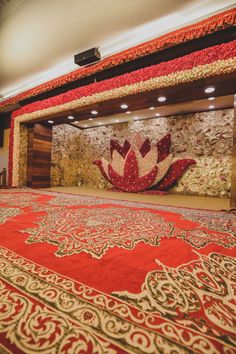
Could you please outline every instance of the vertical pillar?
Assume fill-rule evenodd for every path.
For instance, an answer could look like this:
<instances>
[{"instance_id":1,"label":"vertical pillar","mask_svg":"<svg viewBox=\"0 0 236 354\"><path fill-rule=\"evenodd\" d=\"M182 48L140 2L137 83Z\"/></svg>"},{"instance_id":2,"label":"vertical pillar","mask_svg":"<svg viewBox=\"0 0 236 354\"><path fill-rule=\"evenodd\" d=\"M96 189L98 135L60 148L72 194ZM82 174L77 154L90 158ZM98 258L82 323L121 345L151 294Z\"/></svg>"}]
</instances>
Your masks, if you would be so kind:
<instances>
[{"instance_id":1,"label":"vertical pillar","mask_svg":"<svg viewBox=\"0 0 236 354\"><path fill-rule=\"evenodd\" d=\"M52 132L52 127L47 127L40 124L36 123L33 127L29 128L28 142L27 175L27 186L34 188L46 188L50 186L50 180L51 158Z\"/></svg>"},{"instance_id":2,"label":"vertical pillar","mask_svg":"<svg viewBox=\"0 0 236 354\"><path fill-rule=\"evenodd\" d=\"M234 119L233 142L232 161L232 167L231 184L231 190L230 207L232 208L236 208L236 95L234 95Z\"/></svg>"}]
</instances>

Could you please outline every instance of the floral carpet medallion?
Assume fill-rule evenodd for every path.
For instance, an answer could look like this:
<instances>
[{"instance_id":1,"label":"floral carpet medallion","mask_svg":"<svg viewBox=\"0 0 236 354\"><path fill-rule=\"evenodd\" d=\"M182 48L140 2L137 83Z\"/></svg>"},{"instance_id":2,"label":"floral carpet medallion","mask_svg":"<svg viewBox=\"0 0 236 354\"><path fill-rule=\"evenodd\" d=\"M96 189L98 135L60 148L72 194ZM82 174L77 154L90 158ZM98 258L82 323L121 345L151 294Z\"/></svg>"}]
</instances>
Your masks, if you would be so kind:
<instances>
[{"instance_id":1,"label":"floral carpet medallion","mask_svg":"<svg viewBox=\"0 0 236 354\"><path fill-rule=\"evenodd\" d=\"M77 254L83 251L90 254L96 258L100 258L105 254L107 250L116 246L128 249L133 249L136 244L142 241L154 245L158 245L160 238L171 234L172 226L157 214L151 213L145 210L135 210L124 208L108 207L110 208L98 208L80 208L76 209L68 208L61 208L53 209L37 223L39 227L23 230L21 231L32 235L27 239L26 243L45 242L54 244L58 246L58 250L56 251L55 255L60 257L77 253Z\"/></svg>"},{"instance_id":2,"label":"floral carpet medallion","mask_svg":"<svg viewBox=\"0 0 236 354\"><path fill-rule=\"evenodd\" d=\"M10 208L0 207L0 224L3 224L10 219L21 213L21 210L17 208Z\"/></svg>"},{"instance_id":3,"label":"floral carpet medallion","mask_svg":"<svg viewBox=\"0 0 236 354\"><path fill-rule=\"evenodd\" d=\"M55 253L56 256L61 257L85 252L96 258L100 258L110 249L116 246L126 249L133 249L138 243L143 242L150 244L157 247L161 238L166 237L174 237L182 239L196 248L200 248L210 243L214 242L225 247L233 247L236 243L235 233L218 220L220 233L212 222L207 219L209 228L212 225L212 229L206 228L206 219L202 226L199 219L195 227L191 229L177 226L174 221L175 214L173 214L173 221L167 221L162 215L157 212L139 209L125 208L119 208L111 205L103 207L98 206L75 208L50 207L41 205L39 208L34 207L35 211L45 210L48 213L39 220L36 227L22 230L23 233L27 233L31 235L26 241L28 243L47 242L55 245L59 248ZM230 221L225 221L226 224Z\"/></svg>"}]
</instances>

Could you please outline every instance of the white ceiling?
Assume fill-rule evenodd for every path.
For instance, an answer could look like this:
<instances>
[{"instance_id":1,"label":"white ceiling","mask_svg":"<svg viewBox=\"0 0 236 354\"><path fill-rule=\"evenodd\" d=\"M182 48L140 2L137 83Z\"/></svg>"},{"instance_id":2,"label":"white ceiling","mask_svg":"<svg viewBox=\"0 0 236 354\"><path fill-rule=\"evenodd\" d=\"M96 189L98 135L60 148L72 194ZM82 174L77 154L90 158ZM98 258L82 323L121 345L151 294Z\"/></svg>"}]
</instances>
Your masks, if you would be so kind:
<instances>
[{"instance_id":1,"label":"white ceiling","mask_svg":"<svg viewBox=\"0 0 236 354\"><path fill-rule=\"evenodd\" d=\"M73 56L77 53L95 46L99 46L103 57L127 48L138 43L151 39L169 31L214 13L225 7L235 5L235 1L229 0L0 0L0 94L3 99L53 78L78 68L73 62Z\"/></svg>"}]
</instances>

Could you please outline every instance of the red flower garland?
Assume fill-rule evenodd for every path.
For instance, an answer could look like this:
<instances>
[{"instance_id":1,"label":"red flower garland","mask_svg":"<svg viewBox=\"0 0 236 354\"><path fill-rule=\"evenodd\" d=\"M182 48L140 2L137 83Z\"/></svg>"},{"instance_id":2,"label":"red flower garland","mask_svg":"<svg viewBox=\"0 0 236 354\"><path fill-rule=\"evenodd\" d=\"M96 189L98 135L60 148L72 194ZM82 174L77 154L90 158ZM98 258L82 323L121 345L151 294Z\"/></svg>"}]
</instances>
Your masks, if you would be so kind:
<instances>
[{"instance_id":1,"label":"red flower garland","mask_svg":"<svg viewBox=\"0 0 236 354\"><path fill-rule=\"evenodd\" d=\"M34 88L26 91L20 94L10 98L0 103L0 108L4 107L30 97L35 96L79 79L96 73L97 72L113 67L128 61L154 53L166 48L213 33L218 30L226 28L231 26L235 26L236 18L236 9L234 8L210 17L204 20L194 24L166 34L153 40L138 45L106 58L100 62L87 67L78 69L70 73L49 81Z\"/></svg>"},{"instance_id":2,"label":"red flower garland","mask_svg":"<svg viewBox=\"0 0 236 354\"><path fill-rule=\"evenodd\" d=\"M167 75L181 71L187 70L199 65L209 64L218 60L225 60L236 56L236 40L218 45L194 52L179 58L174 59L141 69L109 79L99 82L97 82L68 91L67 92L41 101L34 102L23 107L13 112L13 117L14 117L55 106L59 105L98 93L128 85L134 84L138 82L145 81L153 78Z\"/></svg>"}]
</instances>

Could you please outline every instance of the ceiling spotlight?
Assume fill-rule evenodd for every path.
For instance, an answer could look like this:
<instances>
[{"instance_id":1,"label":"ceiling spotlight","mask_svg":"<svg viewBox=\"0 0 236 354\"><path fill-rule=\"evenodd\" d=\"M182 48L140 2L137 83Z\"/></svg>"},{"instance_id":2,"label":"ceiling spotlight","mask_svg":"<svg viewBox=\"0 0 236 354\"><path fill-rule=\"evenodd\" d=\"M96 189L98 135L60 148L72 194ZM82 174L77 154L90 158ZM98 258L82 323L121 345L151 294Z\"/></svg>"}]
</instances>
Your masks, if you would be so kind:
<instances>
[{"instance_id":1,"label":"ceiling spotlight","mask_svg":"<svg viewBox=\"0 0 236 354\"><path fill-rule=\"evenodd\" d=\"M84 128L87 128L89 126L87 125L83 125Z\"/></svg>"},{"instance_id":2,"label":"ceiling spotlight","mask_svg":"<svg viewBox=\"0 0 236 354\"><path fill-rule=\"evenodd\" d=\"M120 121L119 120L115 120L115 123L119 123Z\"/></svg>"},{"instance_id":3,"label":"ceiling spotlight","mask_svg":"<svg viewBox=\"0 0 236 354\"><path fill-rule=\"evenodd\" d=\"M97 112L99 111L93 110L92 109L91 114L95 115L99 113Z\"/></svg>"},{"instance_id":4,"label":"ceiling spotlight","mask_svg":"<svg viewBox=\"0 0 236 354\"><path fill-rule=\"evenodd\" d=\"M73 116L68 116L67 118L71 120L75 119L74 118Z\"/></svg>"},{"instance_id":5,"label":"ceiling spotlight","mask_svg":"<svg viewBox=\"0 0 236 354\"><path fill-rule=\"evenodd\" d=\"M131 112L130 111L126 111L126 114L130 114Z\"/></svg>"},{"instance_id":6,"label":"ceiling spotlight","mask_svg":"<svg viewBox=\"0 0 236 354\"><path fill-rule=\"evenodd\" d=\"M166 97L164 96L160 96L159 98L158 96L158 101L161 102L162 102L166 101Z\"/></svg>"},{"instance_id":7,"label":"ceiling spotlight","mask_svg":"<svg viewBox=\"0 0 236 354\"><path fill-rule=\"evenodd\" d=\"M215 88L213 87L208 87L203 91L206 93L211 93L215 91Z\"/></svg>"},{"instance_id":8,"label":"ceiling spotlight","mask_svg":"<svg viewBox=\"0 0 236 354\"><path fill-rule=\"evenodd\" d=\"M208 109L209 108L210 109L214 109L216 107L213 105L209 105Z\"/></svg>"},{"instance_id":9,"label":"ceiling spotlight","mask_svg":"<svg viewBox=\"0 0 236 354\"><path fill-rule=\"evenodd\" d=\"M135 115L134 120L138 120L139 118L140 117L136 116Z\"/></svg>"},{"instance_id":10,"label":"ceiling spotlight","mask_svg":"<svg viewBox=\"0 0 236 354\"><path fill-rule=\"evenodd\" d=\"M80 123L78 121L74 121L75 125L76 124Z\"/></svg>"},{"instance_id":11,"label":"ceiling spotlight","mask_svg":"<svg viewBox=\"0 0 236 354\"><path fill-rule=\"evenodd\" d=\"M128 105L126 104L121 104L121 106L119 106L123 109L127 109L128 107Z\"/></svg>"},{"instance_id":12,"label":"ceiling spotlight","mask_svg":"<svg viewBox=\"0 0 236 354\"><path fill-rule=\"evenodd\" d=\"M160 113L155 113L155 116L158 117L160 116Z\"/></svg>"},{"instance_id":13,"label":"ceiling spotlight","mask_svg":"<svg viewBox=\"0 0 236 354\"><path fill-rule=\"evenodd\" d=\"M156 108L154 107L149 107L149 110L154 110Z\"/></svg>"},{"instance_id":14,"label":"ceiling spotlight","mask_svg":"<svg viewBox=\"0 0 236 354\"><path fill-rule=\"evenodd\" d=\"M92 118L87 119L90 121L91 121L94 119Z\"/></svg>"},{"instance_id":15,"label":"ceiling spotlight","mask_svg":"<svg viewBox=\"0 0 236 354\"><path fill-rule=\"evenodd\" d=\"M208 100L215 100L215 97L209 97Z\"/></svg>"},{"instance_id":16,"label":"ceiling spotlight","mask_svg":"<svg viewBox=\"0 0 236 354\"><path fill-rule=\"evenodd\" d=\"M102 125L102 122L98 122L98 125Z\"/></svg>"},{"instance_id":17,"label":"ceiling spotlight","mask_svg":"<svg viewBox=\"0 0 236 354\"><path fill-rule=\"evenodd\" d=\"M53 124L55 122L52 120L48 120L48 123Z\"/></svg>"}]
</instances>

